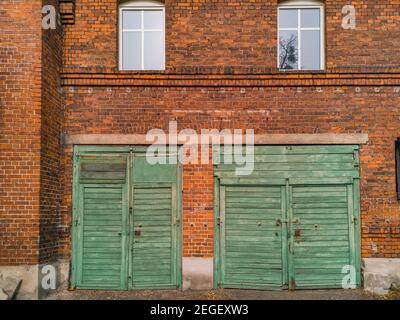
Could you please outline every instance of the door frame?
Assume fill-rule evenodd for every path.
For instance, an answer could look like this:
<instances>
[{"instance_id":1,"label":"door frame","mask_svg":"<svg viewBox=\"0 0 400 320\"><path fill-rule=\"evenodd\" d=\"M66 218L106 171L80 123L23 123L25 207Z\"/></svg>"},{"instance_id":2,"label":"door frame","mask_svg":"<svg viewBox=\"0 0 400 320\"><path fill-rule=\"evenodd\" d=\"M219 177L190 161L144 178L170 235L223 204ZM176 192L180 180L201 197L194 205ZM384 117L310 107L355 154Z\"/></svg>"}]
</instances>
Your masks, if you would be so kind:
<instances>
[{"instance_id":1,"label":"door frame","mask_svg":"<svg viewBox=\"0 0 400 320\"><path fill-rule=\"evenodd\" d=\"M128 199L132 196L130 193L132 181L132 154L144 154L147 150L147 146L134 146L128 145L124 146L118 145L111 146L101 145L73 145L72 167L73 171L72 178L72 208L71 231L71 249L70 272L69 287L74 290L77 286L78 277L78 263L80 263L79 248L79 222L82 218L82 211L80 207L80 187L79 183L80 165L80 156L93 154L100 155L126 155L128 159L127 164L127 177ZM177 165L176 198L176 204L177 218L179 223L176 227L175 238L176 246L175 250L176 261L174 261L176 273L176 279L177 288L182 288L183 279L182 278L182 257L183 253L182 238L182 217L183 205L182 200L183 196L182 173L182 165L178 160ZM128 253L125 253L123 269L125 273L125 280L124 285L119 288L112 288L111 290L140 290L137 288L132 288L129 282L129 260ZM122 250L129 251L129 246L128 241L131 235L127 234L126 245ZM107 288L93 287L89 289L110 290ZM139 289L153 289L148 287ZM128 217L129 215L129 206L128 208ZM129 221L127 227L129 229Z\"/></svg>"}]
</instances>

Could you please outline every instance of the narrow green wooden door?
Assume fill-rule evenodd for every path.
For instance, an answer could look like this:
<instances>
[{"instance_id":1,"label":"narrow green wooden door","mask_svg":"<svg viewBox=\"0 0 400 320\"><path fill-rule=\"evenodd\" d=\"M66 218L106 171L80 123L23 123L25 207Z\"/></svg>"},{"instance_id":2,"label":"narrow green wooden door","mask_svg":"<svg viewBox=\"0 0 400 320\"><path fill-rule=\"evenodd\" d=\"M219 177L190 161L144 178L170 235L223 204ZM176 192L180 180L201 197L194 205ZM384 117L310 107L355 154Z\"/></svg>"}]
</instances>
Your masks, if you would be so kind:
<instances>
[{"instance_id":1,"label":"narrow green wooden door","mask_svg":"<svg viewBox=\"0 0 400 320\"><path fill-rule=\"evenodd\" d=\"M283 282L282 235L282 225L276 222L281 220L284 206L284 194L281 187L277 186L233 185L221 186L220 203L221 213L219 221L221 228L221 287L240 288L246 287L271 289L282 286Z\"/></svg>"},{"instance_id":2,"label":"narrow green wooden door","mask_svg":"<svg viewBox=\"0 0 400 320\"><path fill-rule=\"evenodd\" d=\"M290 288L341 288L344 276L343 268L347 266L355 266L354 257L354 245L351 240L354 236L353 201L353 185L331 185L292 186L291 191L292 198L291 205L292 210L291 219L291 232L293 249L291 283Z\"/></svg>"},{"instance_id":3,"label":"narrow green wooden door","mask_svg":"<svg viewBox=\"0 0 400 320\"><path fill-rule=\"evenodd\" d=\"M74 174L73 264L72 285L78 288L109 289L166 288L181 286L181 226L180 222L181 208L181 196L180 167L176 164L149 164L145 152L146 148L114 147L77 147L75 151Z\"/></svg>"},{"instance_id":4,"label":"narrow green wooden door","mask_svg":"<svg viewBox=\"0 0 400 320\"><path fill-rule=\"evenodd\" d=\"M177 165L158 164L150 165L143 154L133 158L133 169L132 202L133 212L131 226L131 267L130 276L132 280L131 284L133 288L158 288L179 287L180 279L177 269L177 261L178 245L177 236L179 232L180 225L179 210L177 200L178 188Z\"/></svg>"},{"instance_id":5,"label":"narrow green wooden door","mask_svg":"<svg viewBox=\"0 0 400 320\"><path fill-rule=\"evenodd\" d=\"M74 251L76 259L74 267L76 286L80 288L95 288L118 289L126 288L127 284L126 273L126 251L127 235L126 230L128 205L127 164L127 156L92 155L83 157L74 165L79 166L79 181L76 187L78 198L75 204L77 213L74 222L75 228Z\"/></svg>"}]
</instances>

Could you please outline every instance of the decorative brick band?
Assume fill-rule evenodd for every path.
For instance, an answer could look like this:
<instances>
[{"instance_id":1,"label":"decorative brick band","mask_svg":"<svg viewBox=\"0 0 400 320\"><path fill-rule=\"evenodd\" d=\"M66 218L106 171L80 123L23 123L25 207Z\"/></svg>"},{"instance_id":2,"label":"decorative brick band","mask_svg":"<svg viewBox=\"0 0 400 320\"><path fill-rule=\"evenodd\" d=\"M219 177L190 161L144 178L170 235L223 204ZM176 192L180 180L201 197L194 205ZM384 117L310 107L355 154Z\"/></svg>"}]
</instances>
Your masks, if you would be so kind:
<instances>
[{"instance_id":1,"label":"decorative brick band","mask_svg":"<svg viewBox=\"0 0 400 320\"><path fill-rule=\"evenodd\" d=\"M337 86L400 86L400 73L390 74L359 74L341 73L311 74L307 73L303 74L289 74L231 75L187 75L165 74L150 74L124 73L106 73L102 74L86 73L62 73L62 86L152 86L187 87L282 87Z\"/></svg>"},{"instance_id":2,"label":"decorative brick band","mask_svg":"<svg viewBox=\"0 0 400 320\"><path fill-rule=\"evenodd\" d=\"M368 134L340 134L324 133L322 134L263 134L255 135L254 143L257 145L280 145L291 144L295 145L330 144L366 144L368 141ZM152 141L148 141L145 134L76 134L74 135L66 135L65 143L68 145L147 145L152 144ZM226 143L242 143L242 141L226 141ZM183 144L186 140L184 141L178 141L178 144Z\"/></svg>"}]
</instances>

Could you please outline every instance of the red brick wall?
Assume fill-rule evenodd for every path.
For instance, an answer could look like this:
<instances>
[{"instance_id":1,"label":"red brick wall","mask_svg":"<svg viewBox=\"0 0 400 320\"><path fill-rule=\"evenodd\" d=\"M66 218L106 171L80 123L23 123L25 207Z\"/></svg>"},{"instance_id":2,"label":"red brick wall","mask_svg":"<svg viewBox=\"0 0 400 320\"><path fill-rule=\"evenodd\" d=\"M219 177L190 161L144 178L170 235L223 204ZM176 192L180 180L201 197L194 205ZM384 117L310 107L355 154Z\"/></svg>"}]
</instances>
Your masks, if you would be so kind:
<instances>
[{"instance_id":1,"label":"red brick wall","mask_svg":"<svg viewBox=\"0 0 400 320\"><path fill-rule=\"evenodd\" d=\"M41 62L41 1L11 1L1 1L0 10L0 178L0 265L32 264L37 263L39 229L38 229L40 181L40 118L41 96L41 78L40 74Z\"/></svg>"},{"instance_id":2,"label":"red brick wall","mask_svg":"<svg viewBox=\"0 0 400 320\"><path fill-rule=\"evenodd\" d=\"M277 133L369 133L369 142L361 148L361 176L362 252L364 257L374 256L399 257L400 253L399 231L400 207L396 195L394 142L400 134L399 126L400 122L400 93L392 87L348 87L325 87L317 90L313 87L303 87L300 93L297 88L171 88L155 87L149 88L99 87L69 87L65 95L65 126L64 131L68 134L87 133L117 133L121 134L146 133L149 129L158 128L168 131L168 121L177 119L178 129L193 128L199 132L201 128L215 128L221 130L225 128L253 128L256 134ZM212 165L191 166L184 166L183 224L184 232L184 256L211 256L213 250L212 227L213 196ZM70 225L71 209L71 148L68 147L64 161L66 166L64 199L65 209L63 224ZM63 254L69 254L70 246L70 231L67 227L62 238Z\"/></svg>"},{"instance_id":3,"label":"red brick wall","mask_svg":"<svg viewBox=\"0 0 400 320\"><path fill-rule=\"evenodd\" d=\"M203 0L166 0L166 73L200 73L215 72L258 73L276 69L277 53L276 47L277 27L277 1L252 0L254 1L224 0L209 1ZM372 0L366 1L326 0L326 64L329 69L353 69L361 67L365 70L386 67L400 69L400 64L397 58L400 47L400 38L395 36L400 28L399 2L395 0ZM66 70L72 70L100 72L116 70L118 65L118 0L76 0L76 23L66 28L66 35L64 57ZM357 28L353 30L342 30L342 6L353 4L356 9L356 18Z\"/></svg>"},{"instance_id":4,"label":"red brick wall","mask_svg":"<svg viewBox=\"0 0 400 320\"><path fill-rule=\"evenodd\" d=\"M213 168L211 162L209 165L205 164L197 165L189 165L183 166L183 242L183 255L191 257L213 256L213 192L214 188L213 183Z\"/></svg>"},{"instance_id":5,"label":"red brick wall","mask_svg":"<svg viewBox=\"0 0 400 320\"><path fill-rule=\"evenodd\" d=\"M361 67L367 69L373 69L386 66L399 70L400 64L398 58L398 54L400 47L400 39L392 34L400 28L399 1L395 0L374 0L362 1L358 0L354 1L342 0L326 0L326 42L327 68L353 69L357 69ZM342 7L349 4L354 5L356 12L356 30L343 30L341 26L343 15L341 12Z\"/></svg>"},{"instance_id":6,"label":"red brick wall","mask_svg":"<svg viewBox=\"0 0 400 320\"><path fill-rule=\"evenodd\" d=\"M26 1L8 0L2 2L0 8L0 169L0 265L34 264L56 258L58 253L58 227L60 219L60 166L61 150L59 141L62 116L59 72L61 67L62 47L61 39L62 29L59 25L57 29L42 31L42 0ZM48 0L43 3L56 5L58 1Z\"/></svg>"},{"instance_id":7,"label":"red brick wall","mask_svg":"<svg viewBox=\"0 0 400 320\"><path fill-rule=\"evenodd\" d=\"M60 22L53 31L53 29L43 30L42 41L42 52L43 56L42 73L41 77L42 81L41 133L41 181L40 204L40 262L45 262L56 259L58 255L58 245L60 217L61 185L61 159L62 155L60 141L60 133L62 121L62 108L60 74L62 63L62 27ZM54 0L43 0L43 5L53 5L58 9L58 1Z\"/></svg>"}]
</instances>

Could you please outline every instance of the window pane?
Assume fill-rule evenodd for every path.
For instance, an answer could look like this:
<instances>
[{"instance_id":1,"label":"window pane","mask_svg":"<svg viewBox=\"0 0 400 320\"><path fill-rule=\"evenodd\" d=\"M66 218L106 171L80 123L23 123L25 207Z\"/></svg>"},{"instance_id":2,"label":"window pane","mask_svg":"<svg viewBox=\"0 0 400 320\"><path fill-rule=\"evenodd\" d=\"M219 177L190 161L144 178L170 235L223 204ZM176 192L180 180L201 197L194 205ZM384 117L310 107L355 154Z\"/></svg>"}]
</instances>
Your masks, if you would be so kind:
<instances>
[{"instance_id":1,"label":"window pane","mask_svg":"<svg viewBox=\"0 0 400 320\"><path fill-rule=\"evenodd\" d=\"M142 69L141 64L141 32L132 31L130 32L123 32L122 40L123 52L123 58L122 56L123 64L123 70L138 70Z\"/></svg>"},{"instance_id":2,"label":"window pane","mask_svg":"<svg viewBox=\"0 0 400 320\"><path fill-rule=\"evenodd\" d=\"M298 26L298 10L296 9L279 9L279 28L297 28Z\"/></svg>"},{"instance_id":3,"label":"window pane","mask_svg":"<svg viewBox=\"0 0 400 320\"><path fill-rule=\"evenodd\" d=\"M304 28L319 28L320 26L320 9L301 9L300 15L301 17L301 27Z\"/></svg>"},{"instance_id":4,"label":"window pane","mask_svg":"<svg viewBox=\"0 0 400 320\"><path fill-rule=\"evenodd\" d=\"M123 10L122 13L122 21L123 29L141 29L141 11L135 10Z\"/></svg>"},{"instance_id":5,"label":"window pane","mask_svg":"<svg viewBox=\"0 0 400 320\"><path fill-rule=\"evenodd\" d=\"M321 60L320 53L320 31L301 31L301 69L309 69L316 70L320 69L320 64Z\"/></svg>"},{"instance_id":6,"label":"window pane","mask_svg":"<svg viewBox=\"0 0 400 320\"><path fill-rule=\"evenodd\" d=\"M163 29L163 14L162 10L147 10L145 11L144 12L144 28L147 29Z\"/></svg>"},{"instance_id":7,"label":"window pane","mask_svg":"<svg viewBox=\"0 0 400 320\"><path fill-rule=\"evenodd\" d=\"M279 69L298 69L298 46L297 31L280 31L279 38Z\"/></svg>"},{"instance_id":8,"label":"window pane","mask_svg":"<svg viewBox=\"0 0 400 320\"><path fill-rule=\"evenodd\" d=\"M160 70L164 69L164 49L163 32L153 31L145 31L144 46L144 68L147 70Z\"/></svg>"}]
</instances>

